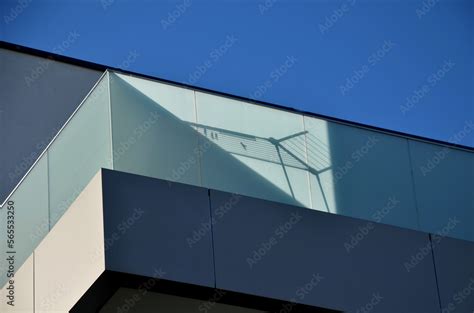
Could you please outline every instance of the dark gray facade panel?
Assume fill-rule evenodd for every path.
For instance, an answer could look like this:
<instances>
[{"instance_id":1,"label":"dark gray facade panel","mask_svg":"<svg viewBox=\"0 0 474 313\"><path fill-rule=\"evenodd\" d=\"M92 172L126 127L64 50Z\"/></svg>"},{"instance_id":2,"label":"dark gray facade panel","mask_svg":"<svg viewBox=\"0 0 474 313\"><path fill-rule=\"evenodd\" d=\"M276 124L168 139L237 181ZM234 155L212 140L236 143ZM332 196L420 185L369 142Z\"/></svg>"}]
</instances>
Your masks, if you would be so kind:
<instances>
[{"instance_id":1,"label":"dark gray facade panel","mask_svg":"<svg viewBox=\"0 0 474 313\"><path fill-rule=\"evenodd\" d=\"M352 312L440 312L433 261L428 234L325 213L253 198L233 196L228 193L211 190L216 274L216 286L219 288ZM423 256L420 261L412 260L421 252Z\"/></svg>"},{"instance_id":2,"label":"dark gray facade panel","mask_svg":"<svg viewBox=\"0 0 474 313\"><path fill-rule=\"evenodd\" d=\"M104 220L104 232L107 270L122 272L138 275L159 278L211 287L215 285L211 234L211 230L208 226L210 218L210 208L208 190L203 188L109 170L103 170ZM194 232L201 234L193 239Z\"/></svg>"},{"instance_id":3,"label":"dark gray facade panel","mask_svg":"<svg viewBox=\"0 0 474 313\"><path fill-rule=\"evenodd\" d=\"M474 310L474 243L467 241L445 237L441 237L434 235L432 238L434 249L435 262L441 301L443 313L472 313Z\"/></svg>"},{"instance_id":4,"label":"dark gray facade panel","mask_svg":"<svg viewBox=\"0 0 474 313\"><path fill-rule=\"evenodd\" d=\"M0 200L3 201L77 107L81 101L96 82L102 73L98 71L39 57L0 48L0 93L1 97L0 106L0 144L3 152L0 157Z\"/></svg>"}]
</instances>

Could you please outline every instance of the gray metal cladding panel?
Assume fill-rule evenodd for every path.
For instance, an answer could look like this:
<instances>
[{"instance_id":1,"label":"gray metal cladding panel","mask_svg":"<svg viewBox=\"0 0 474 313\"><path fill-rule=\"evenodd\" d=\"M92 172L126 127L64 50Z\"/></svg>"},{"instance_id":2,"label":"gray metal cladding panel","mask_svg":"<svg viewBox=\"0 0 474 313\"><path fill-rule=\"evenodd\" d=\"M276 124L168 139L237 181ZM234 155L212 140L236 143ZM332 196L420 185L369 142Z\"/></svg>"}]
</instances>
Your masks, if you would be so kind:
<instances>
[{"instance_id":1,"label":"gray metal cladding panel","mask_svg":"<svg viewBox=\"0 0 474 313\"><path fill-rule=\"evenodd\" d=\"M104 206L104 230L106 257L106 268L110 270L207 286L214 287L213 257L212 253L211 232L209 227L210 213L208 190L203 188L109 170L103 170ZM200 234L198 238L192 238L195 232Z\"/></svg>"},{"instance_id":2,"label":"gray metal cladding panel","mask_svg":"<svg viewBox=\"0 0 474 313\"><path fill-rule=\"evenodd\" d=\"M433 236L435 262L443 313L470 313L474 312L474 243L467 241L444 237Z\"/></svg>"},{"instance_id":3,"label":"gray metal cladding panel","mask_svg":"<svg viewBox=\"0 0 474 313\"><path fill-rule=\"evenodd\" d=\"M424 233L311 210L212 190L211 195L217 288L224 289L352 312L440 312L429 237ZM416 259L421 255L421 260Z\"/></svg>"},{"instance_id":4,"label":"gray metal cladding panel","mask_svg":"<svg viewBox=\"0 0 474 313\"><path fill-rule=\"evenodd\" d=\"M40 154L100 77L101 72L26 54L0 49L0 93L1 97L0 106L0 143L3 150L9 152L0 154L0 178L2 182L0 186L0 201L4 199L19 181Z\"/></svg>"}]
</instances>

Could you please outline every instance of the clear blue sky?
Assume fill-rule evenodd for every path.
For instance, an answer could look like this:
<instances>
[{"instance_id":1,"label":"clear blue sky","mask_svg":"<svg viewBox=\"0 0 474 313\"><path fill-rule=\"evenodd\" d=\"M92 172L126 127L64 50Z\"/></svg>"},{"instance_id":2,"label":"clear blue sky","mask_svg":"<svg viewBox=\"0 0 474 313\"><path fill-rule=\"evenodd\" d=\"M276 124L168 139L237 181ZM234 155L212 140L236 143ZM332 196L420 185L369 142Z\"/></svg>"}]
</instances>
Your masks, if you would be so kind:
<instances>
[{"instance_id":1,"label":"clear blue sky","mask_svg":"<svg viewBox=\"0 0 474 313\"><path fill-rule=\"evenodd\" d=\"M468 0L399 0L293 1L277 0L256 1L242 0L212 2L203 0L159 1L85 0L69 1L1 0L0 36L2 40L103 64L221 91L372 125L447 141L464 128L467 121L474 121L474 1ZM474 146L474 129L457 143Z\"/></svg>"}]
</instances>

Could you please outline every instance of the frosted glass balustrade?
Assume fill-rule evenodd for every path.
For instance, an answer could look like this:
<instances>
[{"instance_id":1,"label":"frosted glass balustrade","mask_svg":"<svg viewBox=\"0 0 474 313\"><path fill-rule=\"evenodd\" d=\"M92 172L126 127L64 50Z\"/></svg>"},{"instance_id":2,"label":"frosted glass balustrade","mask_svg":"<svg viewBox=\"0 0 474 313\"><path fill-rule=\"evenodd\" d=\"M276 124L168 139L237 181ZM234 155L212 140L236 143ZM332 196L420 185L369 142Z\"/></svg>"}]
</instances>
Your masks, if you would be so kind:
<instances>
[{"instance_id":1,"label":"frosted glass balustrade","mask_svg":"<svg viewBox=\"0 0 474 313\"><path fill-rule=\"evenodd\" d=\"M203 186L286 203L310 207L310 199L308 181L308 176L305 165L306 161L303 119L301 115L287 113L283 111L203 93L196 92L197 127L202 139L211 142L209 151L202 155L202 164Z\"/></svg>"},{"instance_id":2,"label":"frosted glass balustrade","mask_svg":"<svg viewBox=\"0 0 474 313\"><path fill-rule=\"evenodd\" d=\"M267 107L169 84L122 74L111 75L113 141L115 169L160 178L301 206L323 211L424 231L433 231L437 214L426 214L427 200L416 196L418 189L441 190L428 181L424 182L415 176L417 160L408 146L420 144L439 150L441 145L425 143L398 136ZM470 220L473 200L463 190L474 184L474 179L464 172L463 186L456 189L454 179L447 179L453 187L444 189L446 197L455 197L460 200L457 204L459 215L466 217L465 226L473 228L474 222ZM452 149L466 155L458 160L458 170L472 165L473 153ZM470 232L461 228L452 235L462 238L471 238ZM437 206L441 217L450 210L449 205ZM133 134L144 125L150 125L139 138Z\"/></svg>"},{"instance_id":3,"label":"frosted glass balustrade","mask_svg":"<svg viewBox=\"0 0 474 313\"><path fill-rule=\"evenodd\" d=\"M96 87L93 93L86 99L81 107L53 143L48 150L49 164L50 219L53 226L100 168L112 168L112 150L108 80L106 76Z\"/></svg>"},{"instance_id":4,"label":"frosted glass balustrade","mask_svg":"<svg viewBox=\"0 0 474 313\"><path fill-rule=\"evenodd\" d=\"M413 174L420 218L420 228L425 231L474 241L474 153L416 141L409 139L410 152L413 168Z\"/></svg>"},{"instance_id":5,"label":"frosted glass balustrade","mask_svg":"<svg viewBox=\"0 0 474 313\"><path fill-rule=\"evenodd\" d=\"M196 152L198 144L197 134L189 123L195 121L194 98L193 91L129 76L117 74L110 74L111 87L113 140L114 154L114 169L122 171L191 184L200 185L198 156Z\"/></svg>"},{"instance_id":6,"label":"frosted glass balustrade","mask_svg":"<svg viewBox=\"0 0 474 313\"><path fill-rule=\"evenodd\" d=\"M411 178L409 157L406 138L393 136L309 117L305 117L308 157L313 168L310 181L313 201L313 209L380 222L414 229L418 229L413 183Z\"/></svg>"}]
</instances>

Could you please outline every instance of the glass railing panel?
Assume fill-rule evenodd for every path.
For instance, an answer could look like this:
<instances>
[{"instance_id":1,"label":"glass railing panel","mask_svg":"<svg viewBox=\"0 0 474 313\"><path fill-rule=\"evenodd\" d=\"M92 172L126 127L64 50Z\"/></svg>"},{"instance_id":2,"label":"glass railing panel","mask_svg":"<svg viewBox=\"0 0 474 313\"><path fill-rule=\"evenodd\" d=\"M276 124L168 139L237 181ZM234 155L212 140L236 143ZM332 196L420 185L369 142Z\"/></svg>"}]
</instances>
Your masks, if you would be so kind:
<instances>
[{"instance_id":1,"label":"glass railing panel","mask_svg":"<svg viewBox=\"0 0 474 313\"><path fill-rule=\"evenodd\" d=\"M411 176L407 140L401 137L394 136L311 117L305 117L306 136L308 157L311 174L310 182L314 209L374 221L415 229L418 229L414 192Z\"/></svg>"},{"instance_id":2,"label":"glass railing panel","mask_svg":"<svg viewBox=\"0 0 474 313\"><path fill-rule=\"evenodd\" d=\"M18 270L34 249L49 231L48 187L48 167L47 153L44 153L26 177L10 197L0 211L0 228L2 239L0 247L0 286L3 286L5 282L10 278L6 275Z\"/></svg>"},{"instance_id":3,"label":"glass railing panel","mask_svg":"<svg viewBox=\"0 0 474 313\"><path fill-rule=\"evenodd\" d=\"M443 201L425 200L431 187L439 198L442 188L429 179L425 184L416 169L420 165L419 152L409 152L408 138L370 129L279 110L226 97L123 74L113 74L111 79L113 140L115 169L133 173L187 183L250 196L307 207L323 211L424 231L435 231L438 223L424 221L432 201L439 204ZM466 220L472 219L472 199L464 189L473 184L469 172L461 170L472 168L473 153L452 149L460 152L461 166L454 170L447 166L446 176L461 177L461 183L451 177L445 189L468 208L460 213ZM444 217L451 209L447 203L437 209ZM461 238L472 238L468 230L459 230ZM433 144L429 146L441 149L441 145ZM418 197L418 188L425 188Z\"/></svg>"},{"instance_id":4,"label":"glass railing panel","mask_svg":"<svg viewBox=\"0 0 474 313\"><path fill-rule=\"evenodd\" d=\"M111 92L113 140L114 154L114 169L132 173L196 185L200 185L200 175L198 145L198 135L192 126L195 121L194 94L192 90L184 89L143 79L139 79L124 75L110 74Z\"/></svg>"},{"instance_id":5,"label":"glass railing panel","mask_svg":"<svg viewBox=\"0 0 474 313\"><path fill-rule=\"evenodd\" d=\"M111 124L110 117L109 92L107 75L105 75L85 101L49 148L48 155L49 167L50 227L54 225L100 168L112 168Z\"/></svg>"},{"instance_id":6,"label":"glass railing panel","mask_svg":"<svg viewBox=\"0 0 474 313\"><path fill-rule=\"evenodd\" d=\"M203 154L201 162L203 185L207 187L301 206L310 207L310 199L305 147L303 120L301 115L286 112L231 99L200 92L196 92L196 108L198 116L196 128L201 134L201 140L207 148Z\"/></svg>"},{"instance_id":7,"label":"glass railing panel","mask_svg":"<svg viewBox=\"0 0 474 313\"><path fill-rule=\"evenodd\" d=\"M474 153L419 141L409 140L411 158L420 222L421 230L453 237L474 241Z\"/></svg>"}]
</instances>

